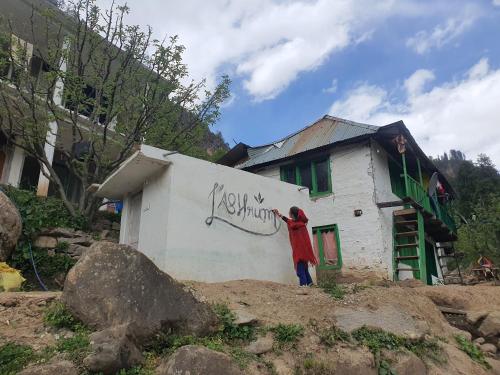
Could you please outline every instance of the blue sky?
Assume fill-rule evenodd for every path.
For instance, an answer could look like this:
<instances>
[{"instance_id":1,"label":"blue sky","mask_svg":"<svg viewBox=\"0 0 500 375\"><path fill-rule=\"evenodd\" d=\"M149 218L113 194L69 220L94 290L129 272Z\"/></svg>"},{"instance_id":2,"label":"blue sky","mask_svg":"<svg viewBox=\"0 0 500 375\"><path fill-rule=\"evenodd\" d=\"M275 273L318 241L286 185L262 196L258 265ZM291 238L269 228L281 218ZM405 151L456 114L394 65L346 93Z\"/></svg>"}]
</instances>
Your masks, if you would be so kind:
<instances>
[{"instance_id":1,"label":"blue sky","mask_svg":"<svg viewBox=\"0 0 500 375\"><path fill-rule=\"evenodd\" d=\"M233 96L222 110L222 117L213 129L221 131L228 143L233 147L235 141L255 145L272 142L308 125L325 114L329 114L375 125L383 125L402 118L427 154L436 155L453 148L462 149L470 159L482 152L488 153L499 167L500 161L500 0L306 0L300 1L272 0L183 0L166 2L159 0L127 1L132 9L128 22L152 26L158 36L178 34L186 49L185 58L194 79L206 78L212 87L220 74L230 74ZM109 0L99 0L103 5Z\"/></svg>"}]
</instances>

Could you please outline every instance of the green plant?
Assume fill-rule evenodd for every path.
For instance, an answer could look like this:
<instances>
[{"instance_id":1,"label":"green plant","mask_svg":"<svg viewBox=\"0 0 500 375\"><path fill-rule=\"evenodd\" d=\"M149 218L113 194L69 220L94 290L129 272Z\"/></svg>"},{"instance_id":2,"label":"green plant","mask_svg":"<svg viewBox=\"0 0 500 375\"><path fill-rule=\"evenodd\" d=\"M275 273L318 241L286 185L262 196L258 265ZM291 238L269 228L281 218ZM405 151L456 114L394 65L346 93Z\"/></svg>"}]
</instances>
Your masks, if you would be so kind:
<instances>
[{"instance_id":1,"label":"green plant","mask_svg":"<svg viewBox=\"0 0 500 375\"><path fill-rule=\"evenodd\" d=\"M333 373L334 369L331 364L311 358L306 358L303 363L302 368L297 368L295 372L301 375L328 375Z\"/></svg>"},{"instance_id":2,"label":"green plant","mask_svg":"<svg viewBox=\"0 0 500 375\"><path fill-rule=\"evenodd\" d=\"M398 336L392 333L364 326L352 332L352 337L359 343L367 347L374 354L380 374L391 374L390 366L384 364L385 359L381 355L381 350L384 349L394 351L399 351L406 350L410 351L422 359L429 358L439 363L443 363L442 349L436 340L428 340L424 339L414 340L407 338Z\"/></svg>"},{"instance_id":3,"label":"green plant","mask_svg":"<svg viewBox=\"0 0 500 375\"><path fill-rule=\"evenodd\" d=\"M20 345L13 343L8 343L0 346L0 374L5 375L12 375L16 374L21 370L32 360L33 354L33 350L31 347L24 345Z\"/></svg>"},{"instance_id":4,"label":"green plant","mask_svg":"<svg viewBox=\"0 0 500 375\"><path fill-rule=\"evenodd\" d=\"M378 371L378 375L397 375L396 371L392 368L390 363L386 360L385 359L381 359L379 365Z\"/></svg>"},{"instance_id":5,"label":"green plant","mask_svg":"<svg viewBox=\"0 0 500 375\"><path fill-rule=\"evenodd\" d=\"M80 365L87 354L88 356L90 344L89 333L87 329L82 328L76 332L74 336L66 338L62 338L57 341L56 346L56 350L61 353L66 353L70 360Z\"/></svg>"},{"instance_id":6,"label":"green plant","mask_svg":"<svg viewBox=\"0 0 500 375\"><path fill-rule=\"evenodd\" d=\"M274 335L275 340L282 346L289 344L294 344L302 335L303 337L304 329L302 325L296 324L278 324L277 326L270 328Z\"/></svg>"},{"instance_id":7,"label":"green plant","mask_svg":"<svg viewBox=\"0 0 500 375\"><path fill-rule=\"evenodd\" d=\"M319 283L319 287L326 293L330 295L332 297L336 299L341 300L343 299L346 293L346 291L344 287L337 284L333 280L329 279L331 280L326 280Z\"/></svg>"},{"instance_id":8,"label":"green plant","mask_svg":"<svg viewBox=\"0 0 500 375\"><path fill-rule=\"evenodd\" d=\"M459 348L463 351L474 361L480 364L487 369L491 368L491 367L484 357L484 353L470 341L465 337L461 335L456 335L455 338Z\"/></svg>"},{"instance_id":9,"label":"green plant","mask_svg":"<svg viewBox=\"0 0 500 375\"><path fill-rule=\"evenodd\" d=\"M328 328L330 329L320 331L319 335L321 343L329 347L333 347L336 343L341 342L346 342L350 341L350 334L344 331L335 326Z\"/></svg>"},{"instance_id":10,"label":"green plant","mask_svg":"<svg viewBox=\"0 0 500 375\"><path fill-rule=\"evenodd\" d=\"M58 252L61 253L61 252L65 252L67 251L69 247L69 243L66 241L60 241L62 242L58 242L55 249L57 253Z\"/></svg>"},{"instance_id":11,"label":"green plant","mask_svg":"<svg viewBox=\"0 0 500 375\"><path fill-rule=\"evenodd\" d=\"M162 355L166 354L168 355L176 351L180 347L188 345L199 345L204 346L212 350L223 352L224 350L224 344L222 338L219 336L197 337L188 335L187 336L173 335L169 335L165 333L160 333L146 346L146 350L157 355Z\"/></svg>"},{"instance_id":12,"label":"green plant","mask_svg":"<svg viewBox=\"0 0 500 375\"><path fill-rule=\"evenodd\" d=\"M43 317L45 325L57 328L66 328L74 331L78 331L82 329L83 325L75 318L73 316L63 303L59 301L57 301L50 304L45 311Z\"/></svg>"},{"instance_id":13,"label":"green plant","mask_svg":"<svg viewBox=\"0 0 500 375\"><path fill-rule=\"evenodd\" d=\"M245 369L251 361L255 361L259 358L254 354L249 353L245 351L238 347L233 348L228 351L230 355L233 359L239 366L241 369Z\"/></svg>"},{"instance_id":14,"label":"green plant","mask_svg":"<svg viewBox=\"0 0 500 375\"><path fill-rule=\"evenodd\" d=\"M213 306L214 311L218 317L220 322L222 325L221 333L225 341L240 340L247 341L252 340L255 336L255 327L250 325L239 325L235 324L236 318L235 314L229 309L227 305L223 304L217 304Z\"/></svg>"}]
</instances>

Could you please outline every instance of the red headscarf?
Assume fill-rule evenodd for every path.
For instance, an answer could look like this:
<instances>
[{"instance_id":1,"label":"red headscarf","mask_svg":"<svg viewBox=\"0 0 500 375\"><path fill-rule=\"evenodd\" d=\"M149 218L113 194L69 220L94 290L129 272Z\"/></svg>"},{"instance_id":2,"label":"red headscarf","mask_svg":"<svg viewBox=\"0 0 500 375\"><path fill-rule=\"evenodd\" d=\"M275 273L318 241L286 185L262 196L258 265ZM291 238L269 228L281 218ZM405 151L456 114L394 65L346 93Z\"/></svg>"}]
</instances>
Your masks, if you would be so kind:
<instances>
[{"instance_id":1,"label":"red headscarf","mask_svg":"<svg viewBox=\"0 0 500 375\"><path fill-rule=\"evenodd\" d=\"M287 222L289 232L289 236L292 249L292 253L295 269L297 269L297 265L300 260L315 265L319 263L314 254L308 230L306 224L308 223L308 219L302 209L299 209L296 220L289 219Z\"/></svg>"}]
</instances>

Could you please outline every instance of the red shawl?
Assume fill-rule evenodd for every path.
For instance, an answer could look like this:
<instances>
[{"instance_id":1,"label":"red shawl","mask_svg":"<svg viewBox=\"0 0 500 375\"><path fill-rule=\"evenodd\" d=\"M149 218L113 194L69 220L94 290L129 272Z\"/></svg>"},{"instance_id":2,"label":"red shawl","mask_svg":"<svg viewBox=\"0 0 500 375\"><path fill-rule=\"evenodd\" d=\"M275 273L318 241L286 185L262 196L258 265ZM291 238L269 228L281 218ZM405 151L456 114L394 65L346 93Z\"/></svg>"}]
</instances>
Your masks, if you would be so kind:
<instances>
[{"instance_id":1,"label":"red shawl","mask_svg":"<svg viewBox=\"0 0 500 375\"><path fill-rule=\"evenodd\" d=\"M298 210L297 220L288 219L287 224L289 232L289 236L292 249L292 253L295 269L297 269L297 265L300 260L314 265L319 264L314 254L308 230L306 224L308 223L308 219L302 210Z\"/></svg>"}]
</instances>

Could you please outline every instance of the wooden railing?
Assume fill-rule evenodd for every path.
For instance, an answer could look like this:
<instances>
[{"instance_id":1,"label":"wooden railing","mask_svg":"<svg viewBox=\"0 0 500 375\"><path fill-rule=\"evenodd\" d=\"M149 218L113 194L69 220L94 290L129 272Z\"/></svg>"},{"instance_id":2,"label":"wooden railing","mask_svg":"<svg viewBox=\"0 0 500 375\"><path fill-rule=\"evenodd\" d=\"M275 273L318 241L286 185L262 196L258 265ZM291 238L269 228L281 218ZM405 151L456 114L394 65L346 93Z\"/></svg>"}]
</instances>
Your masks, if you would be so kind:
<instances>
[{"instance_id":1,"label":"wooden railing","mask_svg":"<svg viewBox=\"0 0 500 375\"><path fill-rule=\"evenodd\" d=\"M445 205L440 204L437 199L434 199L434 202L431 202L431 198L421 184L407 174L403 174L402 176L404 179L406 192L406 196L412 199L418 205L428 212L434 215L445 224L454 232L456 232L456 225L452 217L449 213Z\"/></svg>"}]
</instances>

